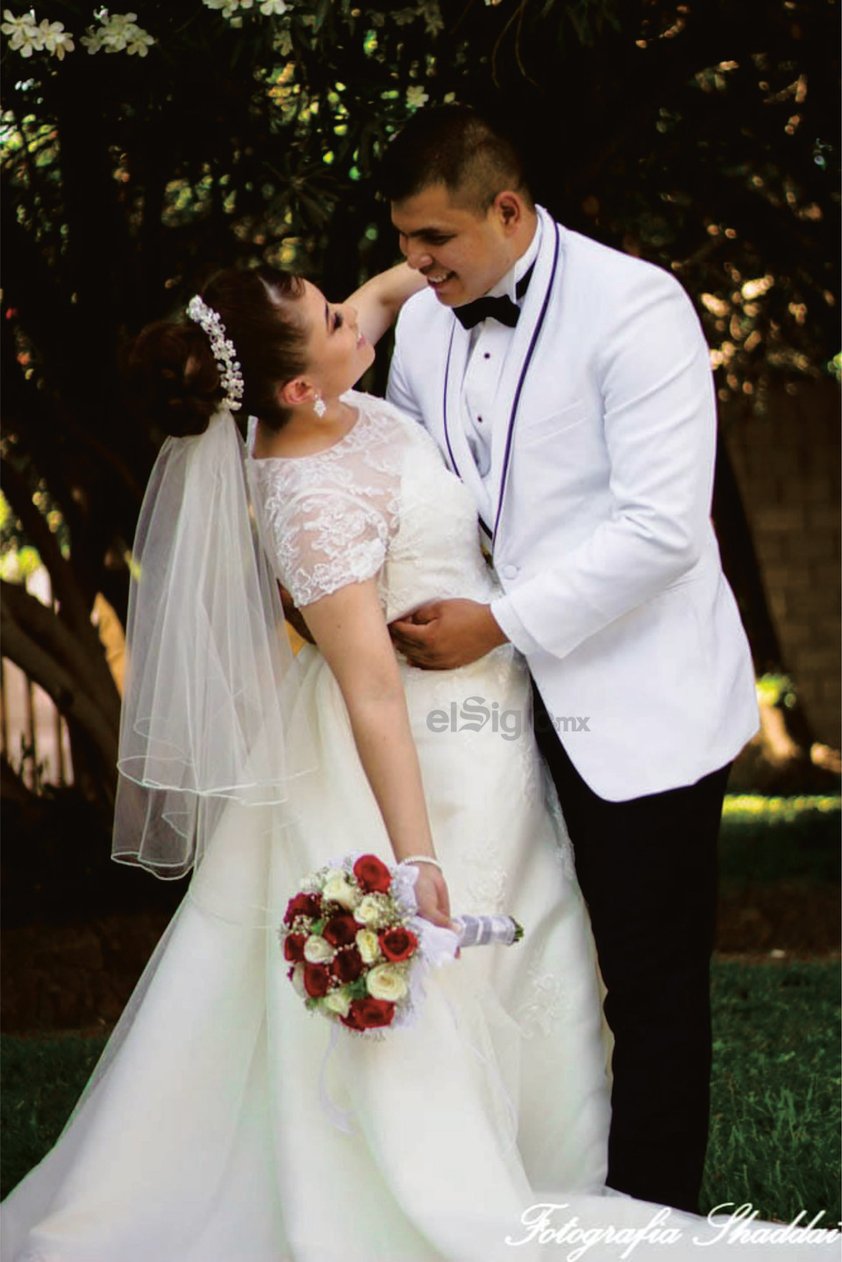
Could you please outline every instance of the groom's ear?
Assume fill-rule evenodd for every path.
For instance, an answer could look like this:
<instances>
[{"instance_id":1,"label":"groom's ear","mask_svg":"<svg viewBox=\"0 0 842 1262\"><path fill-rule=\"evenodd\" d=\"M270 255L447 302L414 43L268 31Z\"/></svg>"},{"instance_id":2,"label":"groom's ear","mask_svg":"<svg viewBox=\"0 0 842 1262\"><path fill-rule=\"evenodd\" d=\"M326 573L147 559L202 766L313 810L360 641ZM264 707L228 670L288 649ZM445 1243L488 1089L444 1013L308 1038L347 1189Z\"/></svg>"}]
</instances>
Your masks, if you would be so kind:
<instances>
[{"instance_id":1,"label":"groom's ear","mask_svg":"<svg viewBox=\"0 0 842 1262\"><path fill-rule=\"evenodd\" d=\"M524 215L524 208L522 200L518 194L511 190L504 190L497 194L494 200L493 207L505 232L512 232L522 223Z\"/></svg>"}]
</instances>

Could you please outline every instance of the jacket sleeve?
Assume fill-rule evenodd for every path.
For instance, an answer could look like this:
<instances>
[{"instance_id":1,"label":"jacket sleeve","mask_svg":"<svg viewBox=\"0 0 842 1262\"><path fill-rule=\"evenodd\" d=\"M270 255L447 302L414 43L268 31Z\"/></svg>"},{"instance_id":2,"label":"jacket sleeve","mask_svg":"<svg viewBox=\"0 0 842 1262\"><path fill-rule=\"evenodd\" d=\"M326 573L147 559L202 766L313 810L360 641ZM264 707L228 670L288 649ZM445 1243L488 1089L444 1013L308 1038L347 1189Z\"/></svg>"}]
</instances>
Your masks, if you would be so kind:
<instances>
[{"instance_id":1,"label":"jacket sleeve","mask_svg":"<svg viewBox=\"0 0 842 1262\"><path fill-rule=\"evenodd\" d=\"M696 564L708 539L716 434L715 400L708 351L696 313L683 289L670 275L651 268L623 303L597 357L596 369L601 388L605 439L610 465L611 513L573 550L560 556L557 563L514 584L491 606L492 614L513 643L525 653L542 650L562 658L616 619L657 596Z\"/></svg>"}]
</instances>

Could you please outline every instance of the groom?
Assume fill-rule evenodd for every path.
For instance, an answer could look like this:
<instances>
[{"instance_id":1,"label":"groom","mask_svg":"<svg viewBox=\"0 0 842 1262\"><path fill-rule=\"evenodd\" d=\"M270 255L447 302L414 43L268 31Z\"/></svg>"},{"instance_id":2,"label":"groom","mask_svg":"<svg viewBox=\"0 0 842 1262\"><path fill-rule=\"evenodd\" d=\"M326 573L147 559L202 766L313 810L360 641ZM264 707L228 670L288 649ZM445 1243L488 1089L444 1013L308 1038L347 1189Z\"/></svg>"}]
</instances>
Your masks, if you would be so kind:
<instances>
[{"instance_id":1,"label":"groom","mask_svg":"<svg viewBox=\"0 0 842 1262\"><path fill-rule=\"evenodd\" d=\"M536 734L555 783L575 850L578 877L589 907L607 997L604 1010L615 1039L608 1184L638 1197L697 1211L708 1129L710 1057L709 959L713 940L718 826L730 762L758 726L752 664L732 593L723 576L710 514L716 423L708 351L691 302L670 274L564 228L532 201L516 151L469 108L452 106L418 112L388 150L381 178L404 255L427 278L427 288L407 303L398 322L388 397L429 428L450 467L473 493L503 594L488 605L460 599L436 601L393 625L394 640L412 663L427 669L447 669L469 663L508 639L524 654L533 678Z\"/></svg>"}]
</instances>

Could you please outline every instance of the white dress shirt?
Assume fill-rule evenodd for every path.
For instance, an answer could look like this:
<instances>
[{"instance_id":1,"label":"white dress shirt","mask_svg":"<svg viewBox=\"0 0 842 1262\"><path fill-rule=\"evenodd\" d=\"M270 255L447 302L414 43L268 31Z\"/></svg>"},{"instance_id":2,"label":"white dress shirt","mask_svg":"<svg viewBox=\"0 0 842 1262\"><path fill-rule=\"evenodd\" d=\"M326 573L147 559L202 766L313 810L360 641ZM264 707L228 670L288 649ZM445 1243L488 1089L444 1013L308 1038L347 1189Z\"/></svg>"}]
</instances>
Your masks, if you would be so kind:
<instances>
[{"instance_id":1,"label":"white dress shirt","mask_svg":"<svg viewBox=\"0 0 842 1262\"><path fill-rule=\"evenodd\" d=\"M491 404L499 388L512 335L512 329L492 318L481 321L470 331L471 341L461 392L462 421L474 461L482 479L485 496L481 509L484 521L489 524L494 520L495 493L490 481L491 455ZM541 238L541 224L538 220L530 245L513 266L488 293L489 297L508 296L516 305L520 305L516 292L518 282L525 276L537 257Z\"/></svg>"}]
</instances>

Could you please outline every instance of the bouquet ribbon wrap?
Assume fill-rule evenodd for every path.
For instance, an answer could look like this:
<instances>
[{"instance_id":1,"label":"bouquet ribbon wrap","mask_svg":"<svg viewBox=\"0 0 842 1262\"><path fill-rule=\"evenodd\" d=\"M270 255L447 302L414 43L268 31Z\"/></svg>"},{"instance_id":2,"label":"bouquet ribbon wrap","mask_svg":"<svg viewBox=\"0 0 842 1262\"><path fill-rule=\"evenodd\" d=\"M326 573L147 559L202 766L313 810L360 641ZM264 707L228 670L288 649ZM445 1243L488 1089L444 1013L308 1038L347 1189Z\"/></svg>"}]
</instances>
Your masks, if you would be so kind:
<instances>
[{"instance_id":1,"label":"bouquet ribbon wrap","mask_svg":"<svg viewBox=\"0 0 842 1262\"><path fill-rule=\"evenodd\" d=\"M480 945L511 945L522 938L523 932L519 924L511 916L497 915L488 915L476 916L464 915L453 918L460 927L459 942L460 947Z\"/></svg>"}]
</instances>

